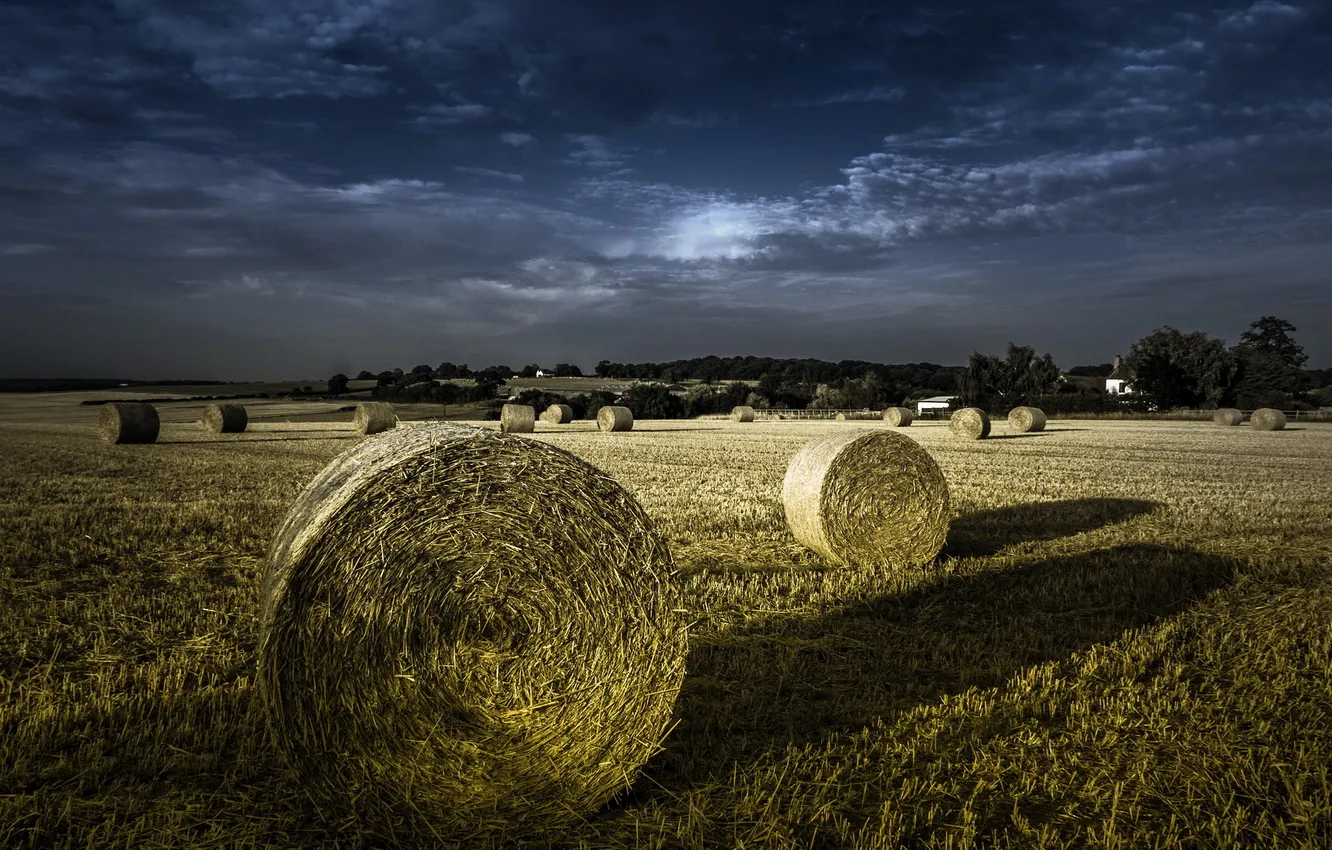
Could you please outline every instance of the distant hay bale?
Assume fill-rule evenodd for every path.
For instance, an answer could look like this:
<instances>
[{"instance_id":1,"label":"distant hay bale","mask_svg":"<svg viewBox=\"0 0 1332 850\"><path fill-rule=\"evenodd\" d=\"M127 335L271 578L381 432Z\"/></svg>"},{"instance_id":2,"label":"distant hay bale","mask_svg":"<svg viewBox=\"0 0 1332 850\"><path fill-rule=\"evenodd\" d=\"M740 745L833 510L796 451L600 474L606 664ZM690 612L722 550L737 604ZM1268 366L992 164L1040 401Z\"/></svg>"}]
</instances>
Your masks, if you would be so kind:
<instances>
[{"instance_id":1,"label":"distant hay bale","mask_svg":"<svg viewBox=\"0 0 1332 850\"><path fill-rule=\"evenodd\" d=\"M240 433L246 430L248 423L248 416L246 408L239 404L210 404L205 409L202 420L204 428L208 431L215 434L224 433Z\"/></svg>"},{"instance_id":2,"label":"distant hay bale","mask_svg":"<svg viewBox=\"0 0 1332 850\"><path fill-rule=\"evenodd\" d=\"M671 554L643 508L616 480L565 451L529 438L443 423L395 431L363 442L331 463L298 496L272 542L262 579L257 686L275 743L314 799L388 839L385 844L488 846L494 837L543 832L592 813L629 784L645 761L660 749L684 675L687 640Z\"/></svg>"},{"instance_id":3,"label":"distant hay bale","mask_svg":"<svg viewBox=\"0 0 1332 850\"><path fill-rule=\"evenodd\" d=\"M755 419L755 411L753 407L748 405L740 405L734 407L730 413L730 417L732 421L743 423L752 423Z\"/></svg>"},{"instance_id":4,"label":"distant hay bale","mask_svg":"<svg viewBox=\"0 0 1332 850\"><path fill-rule=\"evenodd\" d=\"M1243 420L1243 414L1240 410L1232 408L1222 408L1217 410L1213 413L1212 420L1214 424L1222 426L1237 426L1241 424Z\"/></svg>"},{"instance_id":5,"label":"distant hay bale","mask_svg":"<svg viewBox=\"0 0 1332 850\"><path fill-rule=\"evenodd\" d=\"M848 416L844 413L839 413L834 416L835 421L848 421Z\"/></svg>"},{"instance_id":6,"label":"distant hay bale","mask_svg":"<svg viewBox=\"0 0 1332 850\"><path fill-rule=\"evenodd\" d=\"M573 421L574 417L574 413L573 409L569 404L550 404L540 416L541 421L553 424L565 424Z\"/></svg>"},{"instance_id":7,"label":"distant hay bale","mask_svg":"<svg viewBox=\"0 0 1332 850\"><path fill-rule=\"evenodd\" d=\"M502 433L533 433L536 415L533 406L516 404L506 404L502 406L500 419Z\"/></svg>"},{"instance_id":8,"label":"distant hay bale","mask_svg":"<svg viewBox=\"0 0 1332 850\"><path fill-rule=\"evenodd\" d=\"M1008 416L1009 429L1014 432L1021 433L1039 432L1044 430L1047 421L1044 412L1039 408L1028 406L1020 406L1011 410Z\"/></svg>"},{"instance_id":9,"label":"distant hay bale","mask_svg":"<svg viewBox=\"0 0 1332 850\"><path fill-rule=\"evenodd\" d=\"M357 405L353 419L353 423L357 431L364 435L374 435L394 428L397 423L397 418L391 404L382 402L362 402Z\"/></svg>"},{"instance_id":10,"label":"distant hay bale","mask_svg":"<svg viewBox=\"0 0 1332 850\"><path fill-rule=\"evenodd\" d=\"M1251 428L1261 431L1277 431L1282 430L1286 427L1287 421L1285 414L1281 410L1270 408L1261 408L1253 412L1250 417Z\"/></svg>"},{"instance_id":11,"label":"distant hay bale","mask_svg":"<svg viewBox=\"0 0 1332 850\"><path fill-rule=\"evenodd\" d=\"M798 541L831 562L846 565L882 565L898 569L922 566L933 560L944 544L949 524L949 492L943 473L932 457L918 443L895 431L878 430L837 433L808 442L789 464L783 484L783 501L788 525Z\"/></svg>"},{"instance_id":12,"label":"distant hay bale","mask_svg":"<svg viewBox=\"0 0 1332 850\"><path fill-rule=\"evenodd\" d=\"M894 427L907 427L911 425L914 419L913 413L909 408L903 407L889 407L883 411L882 416L883 421Z\"/></svg>"},{"instance_id":13,"label":"distant hay bale","mask_svg":"<svg viewBox=\"0 0 1332 850\"><path fill-rule=\"evenodd\" d=\"M953 434L964 439L973 440L983 439L989 436L991 429L991 424L987 413L979 408L963 408L953 412L949 423L949 427Z\"/></svg>"},{"instance_id":14,"label":"distant hay bale","mask_svg":"<svg viewBox=\"0 0 1332 850\"><path fill-rule=\"evenodd\" d=\"M628 431L633 429L633 415L629 408L621 406L604 406L599 409L597 416L598 427L602 431Z\"/></svg>"},{"instance_id":15,"label":"distant hay bale","mask_svg":"<svg viewBox=\"0 0 1332 850\"><path fill-rule=\"evenodd\" d=\"M103 439L114 444L144 444L153 443L157 440L160 429L160 421L157 411L151 404L132 402L125 403L118 402L104 404L99 415L99 430Z\"/></svg>"}]
</instances>

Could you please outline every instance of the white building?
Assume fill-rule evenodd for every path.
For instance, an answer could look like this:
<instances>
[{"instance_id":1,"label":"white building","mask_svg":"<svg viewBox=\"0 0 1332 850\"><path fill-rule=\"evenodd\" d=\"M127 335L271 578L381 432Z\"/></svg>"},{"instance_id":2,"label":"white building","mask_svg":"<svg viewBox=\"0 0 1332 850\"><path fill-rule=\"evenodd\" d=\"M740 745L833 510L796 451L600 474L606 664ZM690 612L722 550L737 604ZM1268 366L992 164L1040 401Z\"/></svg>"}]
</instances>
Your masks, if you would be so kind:
<instances>
[{"instance_id":1,"label":"white building","mask_svg":"<svg viewBox=\"0 0 1332 850\"><path fill-rule=\"evenodd\" d=\"M935 396L917 402L917 415L924 415L944 412L957 400L957 396Z\"/></svg>"},{"instance_id":2,"label":"white building","mask_svg":"<svg viewBox=\"0 0 1332 850\"><path fill-rule=\"evenodd\" d=\"M552 377L553 375L549 372L545 370L537 370L535 377L540 378Z\"/></svg>"},{"instance_id":3,"label":"white building","mask_svg":"<svg viewBox=\"0 0 1332 850\"><path fill-rule=\"evenodd\" d=\"M1131 393L1132 389L1130 383L1133 376L1130 368L1124 364L1120 356L1116 355L1114 359L1114 368L1106 380L1106 392L1114 395Z\"/></svg>"}]
</instances>

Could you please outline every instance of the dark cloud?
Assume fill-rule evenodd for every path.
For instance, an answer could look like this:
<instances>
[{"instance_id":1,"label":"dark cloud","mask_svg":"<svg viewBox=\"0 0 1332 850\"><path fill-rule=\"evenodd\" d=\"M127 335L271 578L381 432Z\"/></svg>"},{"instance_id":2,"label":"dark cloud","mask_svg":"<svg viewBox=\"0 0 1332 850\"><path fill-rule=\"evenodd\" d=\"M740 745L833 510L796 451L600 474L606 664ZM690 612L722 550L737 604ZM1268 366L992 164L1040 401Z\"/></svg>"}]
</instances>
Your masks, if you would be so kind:
<instances>
[{"instance_id":1,"label":"dark cloud","mask_svg":"<svg viewBox=\"0 0 1332 850\"><path fill-rule=\"evenodd\" d=\"M343 359L632 359L746 352L959 362L972 349L1017 336L1070 361L1100 362L1164 321L1234 337L1256 315L1289 313L1300 325L1332 320L1322 278L1332 234L1332 90L1332 12L1312 0L1153 4L996 0L935 4L577 0L305 0L276 4L259 0L16 2L0 7L0 249L5 297L32 316L0 360L17 373L72 368L69 351L44 355L41 328L106 313L157 333L173 320L246 338L257 370L268 356L315 368L341 348ZM278 341L309 334L311 355L283 354ZM1330 343L1304 338L1316 360L1332 358ZM226 376L230 361L218 347L215 373Z\"/></svg>"}]
</instances>

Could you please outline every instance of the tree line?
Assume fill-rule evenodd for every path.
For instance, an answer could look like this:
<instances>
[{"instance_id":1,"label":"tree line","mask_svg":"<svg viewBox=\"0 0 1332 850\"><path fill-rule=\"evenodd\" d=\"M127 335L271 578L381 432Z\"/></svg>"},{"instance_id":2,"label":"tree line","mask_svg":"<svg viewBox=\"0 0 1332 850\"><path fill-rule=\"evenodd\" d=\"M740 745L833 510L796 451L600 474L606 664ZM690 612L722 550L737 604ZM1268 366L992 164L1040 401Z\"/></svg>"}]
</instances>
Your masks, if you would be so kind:
<instances>
[{"instance_id":1,"label":"tree line","mask_svg":"<svg viewBox=\"0 0 1332 850\"><path fill-rule=\"evenodd\" d=\"M593 415L602 404L623 403L643 418L669 418L724 413L740 403L768 409L880 409L938 395L955 395L959 406L977 406L999 414L1019 405L1032 404L1054 413L1236 406L1247 409L1268 406L1286 408L1332 403L1332 370L1304 370L1308 358L1292 337L1296 327L1281 318L1265 316L1252 323L1233 348L1201 332L1185 333L1166 325L1132 344L1125 362L1132 393L1121 395L1107 393L1104 384L1113 364L1075 366L1064 373L1049 354L1038 355L1033 347L1010 343L1002 356L973 352L965 368L928 363L886 364L860 360L826 361L814 359L712 356L656 363L623 364L602 359L593 370L597 377L635 382L623 395L600 391L570 396L529 388L517 400L541 408L551 403L571 403L579 416ZM439 365L358 373L356 380L375 380L374 396L386 400L451 404L494 400L499 389L514 378L534 378L542 368L533 363L516 370L503 364L477 369L447 361ZM576 364L560 363L548 372L556 377L582 377L582 371ZM350 378L340 373L329 380L330 393L347 393ZM677 385L685 380L698 382L685 389Z\"/></svg>"}]
</instances>

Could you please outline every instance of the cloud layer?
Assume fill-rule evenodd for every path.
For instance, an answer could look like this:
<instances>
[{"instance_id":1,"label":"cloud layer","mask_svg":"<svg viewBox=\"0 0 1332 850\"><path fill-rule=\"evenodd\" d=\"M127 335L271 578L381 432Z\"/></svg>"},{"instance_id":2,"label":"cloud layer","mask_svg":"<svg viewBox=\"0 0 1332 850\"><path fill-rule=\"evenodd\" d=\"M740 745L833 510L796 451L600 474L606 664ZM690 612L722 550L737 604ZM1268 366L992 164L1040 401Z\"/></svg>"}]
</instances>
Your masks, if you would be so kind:
<instances>
[{"instance_id":1,"label":"cloud layer","mask_svg":"<svg viewBox=\"0 0 1332 850\"><path fill-rule=\"evenodd\" d=\"M109 3L16 3L0 9L0 143L0 298L7 300L5 368L14 374L130 368L139 328L204 327L246 345L210 347L185 334L161 356L196 375L317 373L341 357L369 367L413 360L630 360L731 352L959 362L971 351L1014 339L1054 351L1062 363L1101 362L1165 321L1233 338L1259 314L1283 314L1309 330L1332 319L1326 276L1332 235L1332 92L1332 12L1316 2L1125 4L1037 2L824 6L791 2L621 4L567 0L432 3L410 0L196 3L120 0ZM52 332L102 316L117 316L125 338L80 355L79 336ZM1332 344L1302 335L1316 362L1332 360Z\"/></svg>"}]
</instances>

